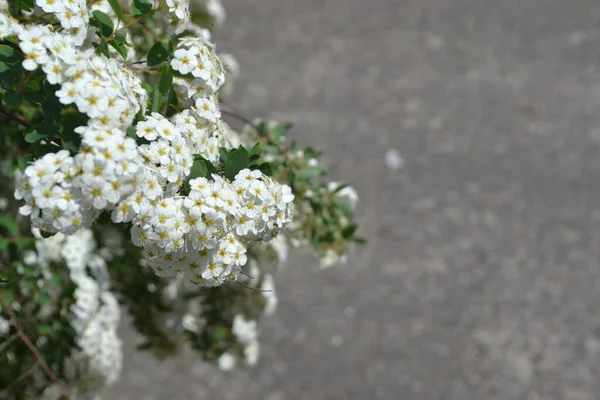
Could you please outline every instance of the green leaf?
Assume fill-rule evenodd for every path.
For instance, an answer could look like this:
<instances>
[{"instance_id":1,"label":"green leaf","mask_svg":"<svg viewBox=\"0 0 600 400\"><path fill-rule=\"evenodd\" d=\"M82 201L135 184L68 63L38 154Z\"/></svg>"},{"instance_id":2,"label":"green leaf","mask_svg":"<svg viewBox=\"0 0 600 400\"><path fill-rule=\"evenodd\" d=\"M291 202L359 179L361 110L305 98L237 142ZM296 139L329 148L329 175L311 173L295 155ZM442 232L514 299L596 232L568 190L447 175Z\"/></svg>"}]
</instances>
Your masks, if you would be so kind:
<instances>
[{"instance_id":1,"label":"green leaf","mask_svg":"<svg viewBox=\"0 0 600 400\"><path fill-rule=\"evenodd\" d=\"M159 89L159 85L157 83L154 88L152 95L151 112L158 112L162 104L162 96Z\"/></svg>"},{"instance_id":2,"label":"green leaf","mask_svg":"<svg viewBox=\"0 0 600 400\"><path fill-rule=\"evenodd\" d=\"M232 181L235 177L239 171L248 167L249 165L249 156L247 151L242 145L236 149L231 150L228 155L227 162L224 168L224 173L227 178Z\"/></svg>"},{"instance_id":3,"label":"green leaf","mask_svg":"<svg viewBox=\"0 0 600 400\"><path fill-rule=\"evenodd\" d=\"M2 44L0 47L0 61L10 65L20 62L24 59L23 55L12 47L7 45Z\"/></svg>"},{"instance_id":4,"label":"green leaf","mask_svg":"<svg viewBox=\"0 0 600 400\"><path fill-rule=\"evenodd\" d=\"M130 8L134 17L139 17L147 13L151 10L152 10L152 4L149 2L145 0L133 0L133 1Z\"/></svg>"},{"instance_id":5,"label":"green leaf","mask_svg":"<svg viewBox=\"0 0 600 400\"><path fill-rule=\"evenodd\" d=\"M168 118L172 117L173 115L177 113L177 108L179 104L179 100L178 98L175 90L171 90L169 91L168 100L167 99L168 106L165 115Z\"/></svg>"},{"instance_id":6,"label":"green leaf","mask_svg":"<svg viewBox=\"0 0 600 400\"><path fill-rule=\"evenodd\" d=\"M4 86L11 87L15 85L20 81L21 77L21 73L23 70L21 65L10 67L5 63L0 63L0 82Z\"/></svg>"},{"instance_id":7,"label":"green leaf","mask_svg":"<svg viewBox=\"0 0 600 400\"><path fill-rule=\"evenodd\" d=\"M161 63L167 59L169 55L169 52L165 44L161 42L156 42L150 49L147 56L147 66L155 66Z\"/></svg>"},{"instance_id":8,"label":"green leaf","mask_svg":"<svg viewBox=\"0 0 600 400\"><path fill-rule=\"evenodd\" d=\"M334 194L339 192L345 188L350 186L347 184L343 184L338 186L337 186L335 190L333 192Z\"/></svg>"},{"instance_id":9,"label":"green leaf","mask_svg":"<svg viewBox=\"0 0 600 400\"><path fill-rule=\"evenodd\" d=\"M30 130L26 133L24 138L27 143L36 143L47 137L47 135L41 133L34 128L30 128Z\"/></svg>"},{"instance_id":10,"label":"green leaf","mask_svg":"<svg viewBox=\"0 0 600 400\"><path fill-rule=\"evenodd\" d=\"M59 133L60 133L62 143L65 148L73 152L77 152L80 146L81 140L81 136L74 131L76 127L87 125L88 117L78 112L70 111L64 113L60 121Z\"/></svg>"},{"instance_id":11,"label":"green leaf","mask_svg":"<svg viewBox=\"0 0 600 400\"><path fill-rule=\"evenodd\" d=\"M153 346L152 342L148 341L141 343L136 346L138 350L148 350L152 348Z\"/></svg>"},{"instance_id":12,"label":"green leaf","mask_svg":"<svg viewBox=\"0 0 600 400\"><path fill-rule=\"evenodd\" d=\"M277 124L271 129L272 133L278 137L280 137L293 127L293 124L290 122L281 122Z\"/></svg>"},{"instance_id":13,"label":"green leaf","mask_svg":"<svg viewBox=\"0 0 600 400\"><path fill-rule=\"evenodd\" d=\"M203 160L199 160L195 162L194 163L191 169L189 177L191 179L195 179L201 177L206 177L208 172L208 168L206 162Z\"/></svg>"},{"instance_id":14,"label":"green leaf","mask_svg":"<svg viewBox=\"0 0 600 400\"><path fill-rule=\"evenodd\" d=\"M301 178L310 178L318 176L323 176L327 175L327 168L323 166L318 165L314 167L308 167L305 169L296 172L296 175Z\"/></svg>"},{"instance_id":15,"label":"green leaf","mask_svg":"<svg viewBox=\"0 0 600 400\"><path fill-rule=\"evenodd\" d=\"M191 189L189 181L196 178L202 177L206 177L208 172L208 168L206 163L203 159L195 160L191 168L190 173L186 180L184 181L182 189L183 194L186 195L191 191Z\"/></svg>"},{"instance_id":16,"label":"green leaf","mask_svg":"<svg viewBox=\"0 0 600 400\"><path fill-rule=\"evenodd\" d=\"M112 47L125 59L127 58L127 48L120 42L114 39L111 40L107 43Z\"/></svg>"},{"instance_id":17,"label":"green leaf","mask_svg":"<svg viewBox=\"0 0 600 400\"><path fill-rule=\"evenodd\" d=\"M260 157L261 150L260 143L256 143L251 150L249 154L249 161L252 162L258 160Z\"/></svg>"},{"instance_id":18,"label":"green leaf","mask_svg":"<svg viewBox=\"0 0 600 400\"><path fill-rule=\"evenodd\" d=\"M14 91L15 90L9 90L4 93L2 100L2 102L6 108L15 108L19 107L22 103L24 99L24 97L22 93Z\"/></svg>"},{"instance_id":19,"label":"green leaf","mask_svg":"<svg viewBox=\"0 0 600 400\"><path fill-rule=\"evenodd\" d=\"M260 170L264 175L271 176L273 175L272 169L272 165L270 163L266 162L261 164L256 168L256 169Z\"/></svg>"},{"instance_id":20,"label":"green leaf","mask_svg":"<svg viewBox=\"0 0 600 400\"><path fill-rule=\"evenodd\" d=\"M17 163L18 168L22 171L24 171L26 167L27 167L29 162L33 160L33 156L31 154L27 154L26 156L20 157Z\"/></svg>"},{"instance_id":21,"label":"green leaf","mask_svg":"<svg viewBox=\"0 0 600 400\"><path fill-rule=\"evenodd\" d=\"M132 44L127 41L127 37L128 29L126 28L120 28L122 29L118 29L114 35L114 40L115 40L123 45L127 47L132 47Z\"/></svg>"},{"instance_id":22,"label":"green leaf","mask_svg":"<svg viewBox=\"0 0 600 400\"><path fill-rule=\"evenodd\" d=\"M357 236L353 236L348 240L359 244L366 244L367 242L367 240L361 237Z\"/></svg>"},{"instance_id":23,"label":"green leaf","mask_svg":"<svg viewBox=\"0 0 600 400\"><path fill-rule=\"evenodd\" d=\"M102 37L100 41L100 43L96 49L96 52L99 54L105 55L107 57L109 56L108 49L108 43L105 37Z\"/></svg>"},{"instance_id":24,"label":"green leaf","mask_svg":"<svg viewBox=\"0 0 600 400\"><path fill-rule=\"evenodd\" d=\"M217 327L217 328L212 329L210 334L213 340L218 342L223 341L226 337L226 331L225 329L221 327Z\"/></svg>"},{"instance_id":25,"label":"green leaf","mask_svg":"<svg viewBox=\"0 0 600 400\"><path fill-rule=\"evenodd\" d=\"M342 237L347 240L351 238L354 234L358 226L356 223L352 223L350 224L342 230Z\"/></svg>"},{"instance_id":26,"label":"green leaf","mask_svg":"<svg viewBox=\"0 0 600 400\"><path fill-rule=\"evenodd\" d=\"M96 25L100 27L100 33L102 37L109 37L114 30L114 26L113 22L109 16L103 12L95 9L92 13L94 20L97 21Z\"/></svg>"},{"instance_id":27,"label":"green leaf","mask_svg":"<svg viewBox=\"0 0 600 400\"><path fill-rule=\"evenodd\" d=\"M159 87L160 93L165 94L172 88L173 84L173 74L170 65L166 65L161 68L160 73L160 78Z\"/></svg>"},{"instance_id":28,"label":"green leaf","mask_svg":"<svg viewBox=\"0 0 600 400\"><path fill-rule=\"evenodd\" d=\"M55 120L59 118L61 113L62 107L58 104L54 102L48 101L46 101L42 103L42 109L48 118Z\"/></svg>"},{"instance_id":29,"label":"green leaf","mask_svg":"<svg viewBox=\"0 0 600 400\"><path fill-rule=\"evenodd\" d=\"M219 162L224 165L227 163L228 156L228 152L226 148L220 147L219 149L219 153L220 157L219 158Z\"/></svg>"},{"instance_id":30,"label":"green leaf","mask_svg":"<svg viewBox=\"0 0 600 400\"><path fill-rule=\"evenodd\" d=\"M53 329L52 330L52 326L49 324L40 324L37 326L38 334L41 336L46 336L51 334Z\"/></svg>"},{"instance_id":31,"label":"green leaf","mask_svg":"<svg viewBox=\"0 0 600 400\"><path fill-rule=\"evenodd\" d=\"M25 135L25 141L29 143L36 143L41 140L55 134L57 130L53 123L48 121L44 121L34 125L29 129Z\"/></svg>"},{"instance_id":32,"label":"green leaf","mask_svg":"<svg viewBox=\"0 0 600 400\"><path fill-rule=\"evenodd\" d=\"M40 294L38 297L38 303L43 304L48 304L52 302L52 299L48 294L44 293L40 293Z\"/></svg>"},{"instance_id":33,"label":"green leaf","mask_svg":"<svg viewBox=\"0 0 600 400\"><path fill-rule=\"evenodd\" d=\"M19 234L19 228L17 223L7 214L0 214L0 226L1 226L12 236L18 236Z\"/></svg>"},{"instance_id":34,"label":"green leaf","mask_svg":"<svg viewBox=\"0 0 600 400\"><path fill-rule=\"evenodd\" d=\"M119 0L108 0L108 2L115 13L119 20L123 20L124 17L121 5Z\"/></svg>"},{"instance_id":35,"label":"green leaf","mask_svg":"<svg viewBox=\"0 0 600 400\"><path fill-rule=\"evenodd\" d=\"M131 126L127 128L126 132L127 136L128 136L134 139L138 139L138 138L135 126Z\"/></svg>"}]
</instances>

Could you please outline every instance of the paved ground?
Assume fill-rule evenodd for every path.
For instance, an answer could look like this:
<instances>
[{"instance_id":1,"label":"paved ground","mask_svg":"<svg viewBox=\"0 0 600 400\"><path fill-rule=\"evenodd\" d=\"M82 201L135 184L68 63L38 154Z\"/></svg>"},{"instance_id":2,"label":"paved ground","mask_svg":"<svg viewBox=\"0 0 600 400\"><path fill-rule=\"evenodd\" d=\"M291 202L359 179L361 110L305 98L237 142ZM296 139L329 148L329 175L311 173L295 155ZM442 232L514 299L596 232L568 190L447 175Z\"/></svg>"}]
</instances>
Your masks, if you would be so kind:
<instances>
[{"instance_id":1,"label":"paved ground","mask_svg":"<svg viewBox=\"0 0 600 400\"><path fill-rule=\"evenodd\" d=\"M125 362L129 371L106 398L145 399L303 399L592 400L600 398L600 191L600 3L587 0L229 0L227 28L219 36L220 48L236 52L242 65L243 81L238 87L236 103L250 115L264 115L296 121L295 137L326 151L335 178L352 181L363 198L359 216L371 245L359 250L347 267L320 272L309 257L297 257L279 278L279 313L265 323L261 364L253 370L225 375L196 362L191 354L159 365L145 354L131 354ZM405 167L396 173L385 169L384 152L395 147L404 155Z\"/></svg>"}]
</instances>

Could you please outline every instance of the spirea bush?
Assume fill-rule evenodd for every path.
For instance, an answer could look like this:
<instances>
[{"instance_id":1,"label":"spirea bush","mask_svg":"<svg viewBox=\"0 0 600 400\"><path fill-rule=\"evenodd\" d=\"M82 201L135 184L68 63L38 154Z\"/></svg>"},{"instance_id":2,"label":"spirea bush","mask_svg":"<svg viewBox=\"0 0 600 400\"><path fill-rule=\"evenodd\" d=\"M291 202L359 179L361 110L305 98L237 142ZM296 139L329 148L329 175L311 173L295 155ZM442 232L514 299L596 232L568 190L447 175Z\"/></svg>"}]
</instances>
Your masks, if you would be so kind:
<instances>
[{"instance_id":1,"label":"spirea bush","mask_svg":"<svg viewBox=\"0 0 600 400\"><path fill-rule=\"evenodd\" d=\"M211 31L222 26L225 16L219 0L203 0L191 5L185 0L8 0L0 0L0 105L2 186L0 190L0 398L91 398L120 377L123 350L117 333L121 310L126 311L144 340L139 346L162 358L191 346L203 360L216 363L223 370L255 364L259 356L259 320L275 311L277 301L272 273L286 262L289 245L312 249L324 268L344 261L351 245L364 240L357 236L353 213L358 197L350 186L326 180L327 170L319 160L320 154L289 139L291 123L243 118L227 101L240 68L232 55L219 53L211 38ZM223 118L238 127L236 131Z\"/></svg>"}]
</instances>

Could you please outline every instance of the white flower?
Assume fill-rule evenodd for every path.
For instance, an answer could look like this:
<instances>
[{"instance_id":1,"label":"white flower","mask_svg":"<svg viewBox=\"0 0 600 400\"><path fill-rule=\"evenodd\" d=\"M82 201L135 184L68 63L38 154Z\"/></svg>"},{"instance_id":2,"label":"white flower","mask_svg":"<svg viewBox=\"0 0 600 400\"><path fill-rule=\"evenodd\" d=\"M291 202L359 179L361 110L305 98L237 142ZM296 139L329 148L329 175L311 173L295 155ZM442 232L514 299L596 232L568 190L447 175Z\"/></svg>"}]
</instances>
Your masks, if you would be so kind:
<instances>
[{"instance_id":1,"label":"white flower","mask_svg":"<svg viewBox=\"0 0 600 400\"><path fill-rule=\"evenodd\" d=\"M207 120L212 122L216 122L220 118L221 114L217 104L216 98L212 95L203 99L202 97L196 99L195 104L195 110L199 116Z\"/></svg>"},{"instance_id":2,"label":"white flower","mask_svg":"<svg viewBox=\"0 0 600 400\"><path fill-rule=\"evenodd\" d=\"M228 353L224 353L219 357L218 361L218 365L221 370L225 371L229 371L235 368L236 364L236 360L234 356L232 354Z\"/></svg>"},{"instance_id":3,"label":"white flower","mask_svg":"<svg viewBox=\"0 0 600 400\"><path fill-rule=\"evenodd\" d=\"M184 49L179 49L174 51L174 57L171 61L171 65L173 69L185 75L191 72L193 68L195 68L198 62L195 55L193 51ZM167 1L173 1L169 0Z\"/></svg>"},{"instance_id":4,"label":"white flower","mask_svg":"<svg viewBox=\"0 0 600 400\"><path fill-rule=\"evenodd\" d=\"M244 354L246 359L246 363L249 365L254 365L257 363L259 356L260 350L260 346L258 342L259 341L253 341L246 346L244 350Z\"/></svg>"},{"instance_id":5,"label":"white flower","mask_svg":"<svg viewBox=\"0 0 600 400\"><path fill-rule=\"evenodd\" d=\"M193 315L188 313L186 314L185 314L182 320L182 324L183 328L192 332L198 333L199 331L199 326L198 319Z\"/></svg>"},{"instance_id":6,"label":"white flower","mask_svg":"<svg viewBox=\"0 0 600 400\"><path fill-rule=\"evenodd\" d=\"M10 330L10 321L0 316L0 337L4 336L8 335L7 334Z\"/></svg>"},{"instance_id":7,"label":"white flower","mask_svg":"<svg viewBox=\"0 0 600 400\"><path fill-rule=\"evenodd\" d=\"M232 325L232 332L237 338L241 342L246 344L252 342L256 340L258 336L257 326L257 322L253 320L246 320L242 314L239 314L234 317Z\"/></svg>"}]
</instances>

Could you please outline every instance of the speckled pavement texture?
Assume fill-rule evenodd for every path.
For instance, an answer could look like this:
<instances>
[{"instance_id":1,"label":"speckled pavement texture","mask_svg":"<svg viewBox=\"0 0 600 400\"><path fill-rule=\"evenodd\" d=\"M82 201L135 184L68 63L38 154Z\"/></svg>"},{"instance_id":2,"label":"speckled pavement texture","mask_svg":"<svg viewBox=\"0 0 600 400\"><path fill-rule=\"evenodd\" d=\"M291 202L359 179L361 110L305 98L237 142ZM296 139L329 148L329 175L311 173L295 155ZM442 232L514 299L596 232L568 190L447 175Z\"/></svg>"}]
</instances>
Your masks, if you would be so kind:
<instances>
[{"instance_id":1,"label":"speckled pavement texture","mask_svg":"<svg viewBox=\"0 0 600 400\"><path fill-rule=\"evenodd\" d=\"M277 314L264 322L261 361L255 369L225 374L201 363L190 353L160 364L147 355L133 351L134 335L126 328L126 370L119 383L106 393L106 399L217 399L318 400L322 399L485 400L600 400L600 23L600 2L588 0L228 0L228 23L217 37L219 48L236 54L243 68L234 103L248 114L296 121L293 136L325 152L334 178L352 182L361 196L359 218L369 245L356 251L346 267L321 271L309 256L296 256L277 278L280 304ZM387 170L383 156L390 147L400 150L405 166L398 171Z\"/></svg>"}]
</instances>

